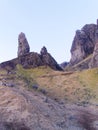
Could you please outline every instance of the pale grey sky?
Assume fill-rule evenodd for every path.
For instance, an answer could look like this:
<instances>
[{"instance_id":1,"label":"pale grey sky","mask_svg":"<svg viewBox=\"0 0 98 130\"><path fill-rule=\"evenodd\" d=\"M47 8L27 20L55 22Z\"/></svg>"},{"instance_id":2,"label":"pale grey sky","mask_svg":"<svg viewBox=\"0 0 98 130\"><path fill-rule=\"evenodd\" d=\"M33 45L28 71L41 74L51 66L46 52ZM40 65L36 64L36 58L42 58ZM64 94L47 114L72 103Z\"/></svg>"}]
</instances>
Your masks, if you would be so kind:
<instances>
[{"instance_id":1,"label":"pale grey sky","mask_svg":"<svg viewBox=\"0 0 98 130\"><path fill-rule=\"evenodd\" d=\"M85 24L96 23L96 19L98 18L98 0L0 0L0 52L0 62L1 62L15 58L17 56L18 36L19 32L24 32L27 38L31 48L31 51L39 52L42 47L42 46L46 46L49 52L56 59L58 63L60 63L64 61L69 61L70 59L70 50L75 33L76 29L81 29Z\"/></svg>"}]
</instances>

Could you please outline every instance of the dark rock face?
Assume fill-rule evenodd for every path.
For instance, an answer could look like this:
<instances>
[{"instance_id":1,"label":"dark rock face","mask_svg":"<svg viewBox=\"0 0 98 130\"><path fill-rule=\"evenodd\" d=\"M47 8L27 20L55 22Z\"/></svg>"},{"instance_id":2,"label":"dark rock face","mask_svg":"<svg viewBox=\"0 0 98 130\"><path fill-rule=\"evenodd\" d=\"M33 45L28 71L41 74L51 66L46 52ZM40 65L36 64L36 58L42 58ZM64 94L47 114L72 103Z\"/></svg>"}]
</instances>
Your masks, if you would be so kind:
<instances>
[{"instance_id":1,"label":"dark rock face","mask_svg":"<svg viewBox=\"0 0 98 130\"><path fill-rule=\"evenodd\" d=\"M25 68L34 68L40 66L42 66L42 62L41 58L39 54L34 52L33 52L26 54L22 56L18 57L18 63L20 64Z\"/></svg>"},{"instance_id":2,"label":"dark rock face","mask_svg":"<svg viewBox=\"0 0 98 130\"><path fill-rule=\"evenodd\" d=\"M33 52L29 52L30 50L30 48L27 40L24 33L20 33L18 39L18 58L8 61L4 62L0 64L0 68L4 68L8 70L9 72L11 69L15 69L15 68L17 64L21 64L24 68L34 68L40 66L48 66L55 70L61 70L59 71L63 70L58 64L52 56L48 53L46 48L45 46L41 49L40 54Z\"/></svg>"},{"instance_id":3,"label":"dark rock face","mask_svg":"<svg viewBox=\"0 0 98 130\"><path fill-rule=\"evenodd\" d=\"M59 65L64 69L69 63L70 62L64 62Z\"/></svg>"},{"instance_id":4,"label":"dark rock face","mask_svg":"<svg viewBox=\"0 0 98 130\"><path fill-rule=\"evenodd\" d=\"M41 50L41 54L40 54L33 52L27 54L23 56L21 56L17 59L19 59L19 64L23 65L24 68L34 68L40 66L48 66L55 70L62 70L60 66L59 66L55 60L47 51L46 47L43 47Z\"/></svg>"},{"instance_id":5,"label":"dark rock face","mask_svg":"<svg viewBox=\"0 0 98 130\"><path fill-rule=\"evenodd\" d=\"M94 50L94 51L91 61L89 65L90 68L98 67L98 43L96 43Z\"/></svg>"},{"instance_id":6,"label":"dark rock face","mask_svg":"<svg viewBox=\"0 0 98 130\"><path fill-rule=\"evenodd\" d=\"M34 68L40 66L48 66L53 69L56 70L61 70L59 71L63 70L58 64L52 56L45 50L47 50L44 46L41 51L41 54L40 54L33 52L32 52L22 55L15 59L5 62L1 63L0 66L1 68L5 68L8 69L9 67L9 70L14 69L15 69L15 68L17 64L21 64L24 68ZM46 51L43 51L44 50Z\"/></svg>"},{"instance_id":7,"label":"dark rock face","mask_svg":"<svg viewBox=\"0 0 98 130\"><path fill-rule=\"evenodd\" d=\"M72 65L76 64L84 59L88 56L93 53L95 45L95 34L97 27L97 25L93 24L88 24L84 26L81 30L77 30L76 33L76 34L73 41L71 49L71 56L70 65Z\"/></svg>"},{"instance_id":8,"label":"dark rock face","mask_svg":"<svg viewBox=\"0 0 98 130\"><path fill-rule=\"evenodd\" d=\"M29 53L30 49L28 42L24 33L21 32L19 35L18 40L18 57L23 55Z\"/></svg>"},{"instance_id":9,"label":"dark rock face","mask_svg":"<svg viewBox=\"0 0 98 130\"><path fill-rule=\"evenodd\" d=\"M41 49L40 54L42 55L46 55L48 53L46 47L45 46Z\"/></svg>"},{"instance_id":10,"label":"dark rock face","mask_svg":"<svg viewBox=\"0 0 98 130\"><path fill-rule=\"evenodd\" d=\"M89 65L90 68L97 67L98 67L98 19L97 22L97 27L95 35L95 44L96 42L93 54L91 61Z\"/></svg>"},{"instance_id":11,"label":"dark rock face","mask_svg":"<svg viewBox=\"0 0 98 130\"><path fill-rule=\"evenodd\" d=\"M0 68L4 68L9 71L15 69L16 66L18 62L18 58L16 58L9 61L6 61L0 64Z\"/></svg>"},{"instance_id":12,"label":"dark rock face","mask_svg":"<svg viewBox=\"0 0 98 130\"><path fill-rule=\"evenodd\" d=\"M50 66L52 69L57 70L62 70L62 69L51 55L51 54L48 53L46 47L43 47L40 52L41 53L41 57L43 65Z\"/></svg>"}]
</instances>

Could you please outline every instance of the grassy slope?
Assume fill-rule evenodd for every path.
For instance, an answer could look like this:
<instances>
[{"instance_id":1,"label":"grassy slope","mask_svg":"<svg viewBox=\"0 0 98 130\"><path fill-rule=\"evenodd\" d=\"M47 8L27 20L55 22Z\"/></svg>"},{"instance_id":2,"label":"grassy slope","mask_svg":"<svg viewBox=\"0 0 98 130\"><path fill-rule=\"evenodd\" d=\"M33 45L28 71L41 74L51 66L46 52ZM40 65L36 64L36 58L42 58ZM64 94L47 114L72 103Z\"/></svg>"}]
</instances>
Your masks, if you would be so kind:
<instances>
[{"instance_id":1,"label":"grassy slope","mask_svg":"<svg viewBox=\"0 0 98 130\"><path fill-rule=\"evenodd\" d=\"M33 69L30 69L26 70L21 67L18 67L18 73L20 73L23 78L24 76L28 79L30 79L30 84L38 84L40 88L45 90L49 93L47 95L55 99L55 100L64 99L64 101L69 102L75 103L79 103L81 105L89 102L94 103L96 104L98 101L98 68L94 69L87 70L83 71L75 72L62 72L54 71L47 67L41 67Z\"/></svg>"}]
</instances>

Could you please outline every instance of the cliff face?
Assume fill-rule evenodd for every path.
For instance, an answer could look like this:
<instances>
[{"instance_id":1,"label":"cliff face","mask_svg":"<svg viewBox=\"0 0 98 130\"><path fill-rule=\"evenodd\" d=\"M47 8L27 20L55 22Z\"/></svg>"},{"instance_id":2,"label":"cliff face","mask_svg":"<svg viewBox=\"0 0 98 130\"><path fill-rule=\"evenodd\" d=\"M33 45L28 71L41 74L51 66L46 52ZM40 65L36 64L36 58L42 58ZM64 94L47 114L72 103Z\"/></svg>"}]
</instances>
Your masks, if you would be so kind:
<instances>
[{"instance_id":1,"label":"cliff face","mask_svg":"<svg viewBox=\"0 0 98 130\"><path fill-rule=\"evenodd\" d=\"M90 68L98 67L98 21L97 19L97 24L86 24L81 30L77 30L72 44L71 51L71 57L70 61L69 66L73 68L72 69L76 70L80 70Z\"/></svg>"},{"instance_id":2,"label":"cliff face","mask_svg":"<svg viewBox=\"0 0 98 130\"><path fill-rule=\"evenodd\" d=\"M77 30L72 44L71 51L71 56L70 65L73 65L78 63L84 59L88 56L93 53L95 45L95 34L97 26L94 24L88 24L84 26L81 30Z\"/></svg>"},{"instance_id":3,"label":"cliff face","mask_svg":"<svg viewBox=\"0 0 98 130\"><path fill-rule=\"evenodd\" d=\"M96 42L93 54L91 61L89 65L90 68L94 67L98 67L98 19L97 22L97 27L95 35L95 44Z\"/></svg>"}]
</instances>

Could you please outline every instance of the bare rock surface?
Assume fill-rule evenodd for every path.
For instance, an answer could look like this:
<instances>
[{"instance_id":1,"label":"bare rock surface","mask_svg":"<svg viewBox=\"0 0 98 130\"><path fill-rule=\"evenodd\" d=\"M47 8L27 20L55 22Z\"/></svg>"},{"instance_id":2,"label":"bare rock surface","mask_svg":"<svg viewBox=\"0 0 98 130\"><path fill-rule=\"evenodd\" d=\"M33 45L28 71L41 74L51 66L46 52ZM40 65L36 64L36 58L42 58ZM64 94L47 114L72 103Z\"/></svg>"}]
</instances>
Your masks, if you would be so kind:
<instances>
[{"instance_id":1,"label":"bare rock surface","mask_svg":"<svg viewBox=\"0 0 98 130\"><path fill-rule=\"evenodd\" d=\"M47 48L45 46L41 49L40 53L41 55L45 55L49 52L47 52Z\"/></svg>"},{"instance_id":2,"label":"bare rock surface","mask_svg":"<svg viewBox=\"0 0 98 130\"><path fill-rule=\"evenodd\" d=\"M30 52L30 48L28 42L24 33L20 33L18 39L18 58L13 59L2 63L0 64L0 68L4 68L8 70L15 69L17 64L21 64L24 68L33 68L41 66L48 66L53 69L55 70L59 70L61 71L63 70L56 61L51 55L52 54L49 54L46 47L45 46L41 49L40 54L39 54L35 52Z\"/></svg>"},{"instance_id":3,"label":"bare rock surface","mask_svg":"<svg viewBox=\"0 0 98 130\"><path fill-rule=\"evenodd\" d=\"M69 69L77 70L81 70L91 68L98 67L98 21L97 19L97 24L86 24L81 30L77 30L72 44L71 51L71 58L69 63L67 67L69 67Z\"/></svg>"},{"instance_id":4,"label":"bare rock surface","mask_svg":"<svg viewBox=\"0 0 98 130\"><path fill-rule=\"evenodd\" d=\"M28 42L24 33L22 32L21 32L18 37L18 57L28 53L30 52L30 48Z\"/></svg>"},{"instance_id":5,"label":"bare rock surface","mask_svg":"<svg viewBox=\"0 0 98 130\"><path fill-rule=\"evenodd\" d=\"M53 69L56 70L61 70L59 71L63 70L58 64L54 58L45 50L45 53L42 49L41 52L41 54L35 53L37 52L32 52L25 55L24 56L20 56L18 59L18 63L20 64L25 68L34 68L40 66L48 66Z\"/></svg>"},{"instance_id":6,"label":"bare rock surface","mask_svg":"<svg viewBox=\"0 0 98 130\"><path fill-rule=\"evenodd\" d=\"M98 67L98 43L96 43L93 54L91 61L89 65L90 68Z\"/></svg>"},{"instance_id":7,"label":"bare rock surface","mask_svg":"<svg viewBox=\"0 0 98 130\"><path fill-rule=\"evenodd\" d=\"M73 65L78 63L84 59L88 56L93 53L95 45L95 34L97 26L98 25L92 24L88 24L84 26L81 30L77 30L76 33L76 34L73 41L71 49L71 56L70 65Z\"/></svg>"},{"instance_id":8,"label":"bare rock surface","mask_svg":"<svg viewBox=\"0 0 98 130\"><path fill-rule=\"evenodd\" d=\"M96 44L95 45L93 54L90 64L89 63L90 68L98 67L98 19L97 21L97 28L95 34L95 42Z\"/></svg>"},{"instance_id":9,"label":"bare rock surface","mask_svg":"<svg viewBox=\"0 0 98 130\"><path fill-rule=\"evenodd\" d=\"M15 68L17 64L21 64L24 68L33 68L41 66L48 66L53 69L56 70L62 71L63 70L52 56L48 53L46 48L44 48L46 47L42 48L41 53L39 54L35 52L30 52L26 54L22 55L15 59L1 63L0 66L1 68L5 68L11 70L11 69L15 69Z\"/></svg>"},{"instance_id":10,"label":"bare rock surface","mask_svg":"<svg viewBox=\"0 0 98 130\"><path fill-rule=\"evenodd\" d=\"M63 70L56 61L51 55L50 52L49 54L46 48L47 47L43 47L40 52L43 65L49 66L53 69L55 70L59 70L62 71Z\"/></svg>"}]
</instances>

